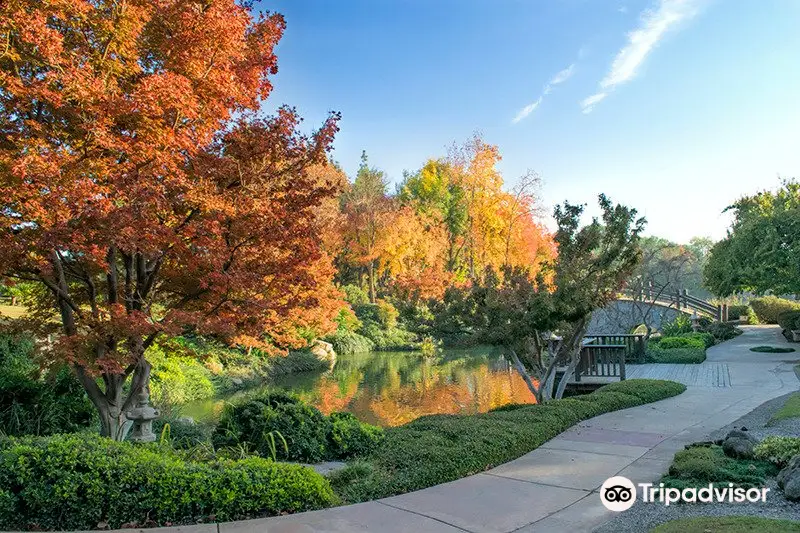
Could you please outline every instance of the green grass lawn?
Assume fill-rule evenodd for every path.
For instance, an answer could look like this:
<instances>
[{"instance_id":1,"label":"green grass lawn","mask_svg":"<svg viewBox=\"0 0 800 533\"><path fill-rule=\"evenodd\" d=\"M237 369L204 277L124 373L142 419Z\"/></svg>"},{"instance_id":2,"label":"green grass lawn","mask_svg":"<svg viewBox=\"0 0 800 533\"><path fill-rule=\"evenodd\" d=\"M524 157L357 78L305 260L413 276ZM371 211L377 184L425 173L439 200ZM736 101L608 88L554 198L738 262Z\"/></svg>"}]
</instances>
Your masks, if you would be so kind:
<instances>
[{"instance_id":1,"label":"green grass lawn","mask_svg":"<svg viewBox=\"0 0 800 533\"><path fill-rule=\"evenodd\" d=\"M0 304L0 316L4 316L12 318L19 318L25 314L27 308L20 306L16 306L6 305Z\"/></svg>"},{"instance_id":2,"label":"green grass lawn","mask_svg":"<svg viewBox=\"0 0 800 533\"><path fill-rule=\"evenodd\" d=\"M773 415L771 421L776 421L791 418L795 418L800 417L800 393L793 393L787 400L781 409Z\"/></svg>"},{"instance_id":3,"label":"green grass lawn","mask_svg":"<svg viewBox=\"0 0 800 533\"><path fill-rule=\"evenodd\" d=\"M785 520L780 520L757 517L727 516L729 517L704 517L674 520L661 525L651 530L650 533L739 533L748 532L771 533L781 533L800 532L800 522Z\"/></svg>"}]
</instances>

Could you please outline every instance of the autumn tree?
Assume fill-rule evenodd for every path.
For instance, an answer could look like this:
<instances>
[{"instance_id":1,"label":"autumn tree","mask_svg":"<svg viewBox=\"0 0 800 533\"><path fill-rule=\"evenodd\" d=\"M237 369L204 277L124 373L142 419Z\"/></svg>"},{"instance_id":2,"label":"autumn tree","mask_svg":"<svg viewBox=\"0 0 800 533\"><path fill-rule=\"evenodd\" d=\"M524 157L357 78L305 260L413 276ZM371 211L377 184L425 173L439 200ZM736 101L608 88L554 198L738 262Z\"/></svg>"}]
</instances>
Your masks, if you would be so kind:
<instances>
[{"instance_id":1,"label":"autumn tree","mask_svg":"<svg viewBox=\"0 0 800 533\"><path fill-rule=\"evenodd\" d=\"M285 27L281 15L254 16L250 4L226 0L152 2L140 0L42 2L37 0L12 0L0 4L0 168L0 271L4 277L36 283L46 289L33 305L24 325L42 334L61 332L50 356L70 363L98 411L104 436L123 438L128 410L148 384L150 369L145 350L160 336L189 330L251 344L297 342L288 324L306 322L326 327L318 311L337 296L329 287L332 265L319 248L316 206L336 192L336 185L307 173L309 167L323 163L337 124L335 115L309 138L297 132L299 117L286 107L273 118L254 120L250 114L271 91L270 75L278 71L274 49Z\"/></svg>"},{"instance_id":2,"label":"autumn tree","mask_svg":"<svg viewBox=\"0 0 800 533\"><path fill-rule=\"evenodd\" d=\"M496 167L501 158L498 148L485 142L479 134L475 135L461 146L455 145L451 148L449 158L457 184L463 189L467 215L465 234L465 253L464 262L470 279L475 279L487 266L500 264L504 249L503 242L503 223L498 213L498 206L503 183L502 177Z\"/></svg>"},{"instance_id":3,"label":"autumn tree","mask_svg":"<svg viewBox=\"0 0 800 533\"><path fill-rule=\"evenodd\" d=\"M447 246L446 232L442 225L436 223L407 206L399 206L392 214L392 222L381 235L379 267L382 275L386 277L394 293L407 301L414 301L418 299L440 298L451 279L445 268L445 257Z\"/></svg>"},{"instance_id":4,"label":"autumn tree","mask_svg":"<svg viewBox=\"0 0 800 533\"><path fill-rule=\"evenodd\" d=\"M392 201L388 196L388 184L384 172L374 167L370 167L366 153L363 151L360 165L352 187L342 195L342 210L345 216L344 241L347 259L367 271L370 302L375 303L377 296L377 283L381 241L391 224L393 207Z\"/></svg>"},{"instance_id":5,"label":"autumn tree","mask_svg":"<svg viewBox=\"0 0 800 533\"><path fill-rule=\"evenodd\" d=\"M446 262L446 270L452 274L458 270L463 250L466 243L466 235L468 215L464 188L456 181L453 167L444 160L428 160L420 170L414 173L406 173L404 180L399 189L399 198L402 203L413 207L419 215L434 225L438 225L445 229L447 239Z\"/></svg>"}]
</instances>

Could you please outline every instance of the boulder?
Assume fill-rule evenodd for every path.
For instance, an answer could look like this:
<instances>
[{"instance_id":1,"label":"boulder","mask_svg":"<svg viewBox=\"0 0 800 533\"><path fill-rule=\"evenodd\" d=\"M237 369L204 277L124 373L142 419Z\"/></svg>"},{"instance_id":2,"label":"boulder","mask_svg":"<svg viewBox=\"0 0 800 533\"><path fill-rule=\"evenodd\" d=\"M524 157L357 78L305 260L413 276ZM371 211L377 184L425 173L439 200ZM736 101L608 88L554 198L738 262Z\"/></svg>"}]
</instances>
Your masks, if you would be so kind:
<instances>
[{"instance_id":1,"label":"boulder","mask_svg":"<svg viewBox=\"0 0 800 533\"><path fill-rule=\"evenodd\" d=\"M318 339L314 340L309 349L312 354L319 360L326 363L329 367L333 367L337 359L337 355L333 348L332 344Z\"/></svg>"},{"instance_id":2,"label":"boulder","mask_svg":"<svg viewBox=\"0 0 800 533\"><path fill-rule=\"evenodd\" d=\"M793 501L800 501L800 454L792 457L787 466L780 471L777 477L778 486L782 489L786 498Z\"/></svg>"},{"instance_id":3,"label":"boulder","mask_svg":"<svg viewBox=\"0 0 800 533\"><path fill-rule=\"evenodd\" d=\"M723 440L722 445L723 451L727 456L735 458L752 458L754 447L759 443L758 439L751 435L744 427L740 429L732 429Z\"/></svg>"}]
</instances>

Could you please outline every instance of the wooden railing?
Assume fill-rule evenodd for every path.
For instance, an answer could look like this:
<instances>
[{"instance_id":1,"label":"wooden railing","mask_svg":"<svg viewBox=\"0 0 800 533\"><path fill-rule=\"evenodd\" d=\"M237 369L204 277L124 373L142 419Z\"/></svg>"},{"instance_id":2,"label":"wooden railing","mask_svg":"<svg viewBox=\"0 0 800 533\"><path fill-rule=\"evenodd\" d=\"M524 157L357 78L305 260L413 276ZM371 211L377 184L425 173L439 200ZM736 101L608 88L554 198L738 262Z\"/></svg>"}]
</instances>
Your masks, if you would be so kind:
<instances>
[{"instance_id":1,"label":"wooden railing","mask_svg":"<svg viewBox=\"0 0 800 533\"><path fill-rule=\"evenodd\" d=\"M625 347L625 356L628 361L642 362L645 357L645 336L640 334L616 334L614 335L588 335L584 337L585 344L604 345L620 345Z\"/></svg>"},{"instance_id":2,"label":"wooden railing","mask_svg":"<svg viewBox=\"0 0 800 533\"><path fill-rule=\"evenodd\" d=\"M691 295L686 289L669 292L658 292L648 289L640 291L623 291L623 295L631 299L651 303L662 304L680 310L684 310L696 312L700 316L705 316L720 321L724 322L728 320L728 304L716 305Z\"/></svg>"},{"instance_id":3,"label":"wooden railing","mask_svg":"<svg viewBox=\"0 0 800 533\"><path fill-rule=\"evenodd\" d=\"M580 382L583 377L619 377L621 381L626 379L625 360L626 346L618 344L609 344L611 345L590 343L584 345L581 350L579 362L575 369L574 378L575 382Z\"/></svg>"}]
</instances>

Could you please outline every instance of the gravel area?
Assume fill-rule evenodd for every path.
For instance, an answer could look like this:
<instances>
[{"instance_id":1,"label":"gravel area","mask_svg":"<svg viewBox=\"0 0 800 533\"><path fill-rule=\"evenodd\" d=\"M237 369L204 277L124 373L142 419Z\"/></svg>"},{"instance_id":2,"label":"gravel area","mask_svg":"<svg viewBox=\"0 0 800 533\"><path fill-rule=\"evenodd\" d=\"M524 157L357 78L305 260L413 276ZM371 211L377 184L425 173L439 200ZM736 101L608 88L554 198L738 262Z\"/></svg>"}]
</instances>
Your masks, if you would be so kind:
<instances>
[{"instance_id":1,"label":"gravel area","mask_svg":"<svg viewBox=\"0 0 800 533\"><path fill-rule=\"evenodd\" d=\"M644 533L658 525L671 520L699 516L720 516L743 515L793 520L800 520L800 503L787 501L773 479L766 482L770 490L764 503L701 503L673 505L666 507L662 504L644 503L637 501L631 509L623 512L607 523L593 530L596 533ZM755 436L760 439L769 435L777 435L800 436L800 419L786 419L770 425L769 421L773 414L780 409L791 393L766 402L731 424L711 433L711 440L722 439L730 429L745 427Z\"/></svg>"}]
</instances>

